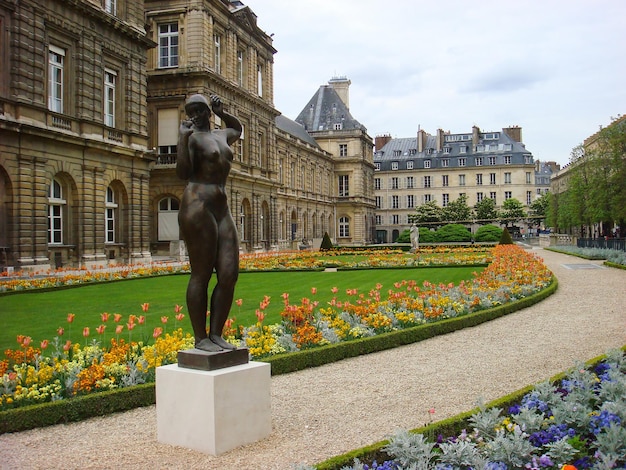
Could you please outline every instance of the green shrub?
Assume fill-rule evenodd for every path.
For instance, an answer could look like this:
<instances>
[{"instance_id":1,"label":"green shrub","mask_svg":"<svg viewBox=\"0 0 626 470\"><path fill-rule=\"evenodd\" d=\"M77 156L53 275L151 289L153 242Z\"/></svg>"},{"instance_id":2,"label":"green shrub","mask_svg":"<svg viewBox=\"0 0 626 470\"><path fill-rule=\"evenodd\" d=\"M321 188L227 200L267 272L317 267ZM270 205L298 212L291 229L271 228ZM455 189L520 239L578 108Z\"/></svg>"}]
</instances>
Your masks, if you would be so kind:
<instances>
[{"instance_id":1,"label":"green shrub","mask_svg":"<svg viewBox=\"0 0 626 470\"><path fill-rule=\"evenodd\" d=\"M333 248L333 245L331 240L327 232L325 232L320 246L320 250L324 251L329 250Z\"/></svg>"},{"instance_id":2,"label":"green shrub","mask_svg":"<svg viewBox=\"0 0 626 470\"><path fill-rule=\"evenodd\" d=\"M475 241L480 242L496 242L500 241L503 231L501 228L494 225L488 224L480 227L477 231L475 237Z\"/></svg>"},{"instance_id":3,"label":"green shrub","mask_svg":"<svg viewBox=\"0 0 626 470\"><path fill-rule=\"evenodd\" d=\"M404 229L406 230L402 231L395 241L394 243L410 243L410 230L408 229Z\"/></svg>"},{"instance_id":4,"label":"green shrub","mask_svg":"<svg viewBox=\"0 0 626 470\"><path fill-rule=\"evenodd\" d=\"M419 243L435 243L437 242L436 233L435 231L431 231L431 230L425 227L420 227L419 230Z\"/></svg>"},{"instance_id":5,"label":"green shrub","mask_svg":"<svg viewBox=\"0 0 626 470\"><path fill-rule=\"evenodd\" d=\"M466 242L471 240L472 236L469 230L465 226L458 224L449 224L440 228L436 233L436 242Z\"/></svg>"},{"instance_id":6,"label":"green shrub","mask_svg":"<svg viewBox=\"0 0 626 470\"><path fill-rule=\"evenodd\" d=\"M499 243L502 244L513 244L513 240L506 226L503 230Z\"/></svg>"}]
</instances>

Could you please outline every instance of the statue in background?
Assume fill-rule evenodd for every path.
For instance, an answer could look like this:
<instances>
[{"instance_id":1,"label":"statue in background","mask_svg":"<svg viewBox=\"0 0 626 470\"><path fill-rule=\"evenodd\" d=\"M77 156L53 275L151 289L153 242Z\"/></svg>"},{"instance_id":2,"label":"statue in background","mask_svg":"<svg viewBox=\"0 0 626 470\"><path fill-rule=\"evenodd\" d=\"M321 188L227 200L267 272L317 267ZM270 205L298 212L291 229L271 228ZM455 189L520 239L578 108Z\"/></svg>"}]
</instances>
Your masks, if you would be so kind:
<instances>
[{"instance_id":1,"label":"statue in background","mask_svg":"<svg viewBox=\"0 0 626 470\"><path fill-rule=\"evenodd\" d=\"M410 238L412 249L411 247L411 252L417 252L419 248L419 228L413 223L410 228Z\"/></svg>"},{"instance_id":2,"label":"statue in background","mask_svg":"<svg viewBox=\"0 0 626 470\"><path fill-rule=\"evenodd\" d=\"M231 308L239 270L239 246L237 229L229 209L226 192L226 184L234 154L230 146L241 137L242 125L238 119L225 111L221 99L215 95L210 96L210 104L203 95L196 94L186 99L185 110L189 120L182 120L179 130L176 171L179 178L188 180L184 193L178 217L182 237L186 244L191 268L191 274L187 289L186 300L197 349L212 352L237 349L222 338L222 332ZM209 329L207 334L208 285L214 269L217 277L217 283L211 295ZM210 129L211 109L227 127L220 129Z\"/></svg>"}]
</instances>

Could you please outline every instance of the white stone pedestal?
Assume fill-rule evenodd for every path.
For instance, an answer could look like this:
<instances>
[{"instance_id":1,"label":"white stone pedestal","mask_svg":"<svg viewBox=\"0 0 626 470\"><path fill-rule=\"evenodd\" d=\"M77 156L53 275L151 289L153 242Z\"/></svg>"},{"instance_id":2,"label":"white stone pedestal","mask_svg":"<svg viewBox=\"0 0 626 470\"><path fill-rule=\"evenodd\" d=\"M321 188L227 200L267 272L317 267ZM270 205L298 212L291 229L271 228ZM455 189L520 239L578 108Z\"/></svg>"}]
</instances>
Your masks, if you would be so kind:
<instances>
[{"instance_id":1,"label":"white stone pedestal","mask_svg":"<svg viewBox=\"0 0 626 470\"><path fill-rule=\"evenodd\" d=\"M159 442L185 447L209 454L218 455L234 448L260 440L271 433L271 367L268 363L250 362L246 364L210 371L204 371L178 367L177 363L156 368L156 390L157 436Z\"/></svg>"}]
</instances>

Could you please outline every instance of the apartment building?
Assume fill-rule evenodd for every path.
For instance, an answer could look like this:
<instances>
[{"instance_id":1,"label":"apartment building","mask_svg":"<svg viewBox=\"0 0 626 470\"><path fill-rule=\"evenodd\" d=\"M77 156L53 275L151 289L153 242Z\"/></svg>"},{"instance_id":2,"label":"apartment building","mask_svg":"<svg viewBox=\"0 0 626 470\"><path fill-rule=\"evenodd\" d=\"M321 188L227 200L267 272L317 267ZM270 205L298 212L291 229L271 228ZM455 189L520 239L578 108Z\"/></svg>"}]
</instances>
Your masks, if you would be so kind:
<instances>
[{"instance_id":1,"label":"apartment building","mask_svg":"<svg viewBox=\"0 0 626 470\"><path fill-rule=\"evenodd\" d=\"M434 200L443 208L464 194L470 207L486 198L494 199L498 209L506 199L514 198L528 206L535 199L535 164L532 153L523 144L521 127L508 127L498 131L483 132L475 125L470 132L454 134L440 130L433 136L420 129L414 138L392 138L388 136L376 137L374 186L376 210L377 243L393 242L402 231L410 227L410 219L418 206Z\"/></svg>"}]
</instances>

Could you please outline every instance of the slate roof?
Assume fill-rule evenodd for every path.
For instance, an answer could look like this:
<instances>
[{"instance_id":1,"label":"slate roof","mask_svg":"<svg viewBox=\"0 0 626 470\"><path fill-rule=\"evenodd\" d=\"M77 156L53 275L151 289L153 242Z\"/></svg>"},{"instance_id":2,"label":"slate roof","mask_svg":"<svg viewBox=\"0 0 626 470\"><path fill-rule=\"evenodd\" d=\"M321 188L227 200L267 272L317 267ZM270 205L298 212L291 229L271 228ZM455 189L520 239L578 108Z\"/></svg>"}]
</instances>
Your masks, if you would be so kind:
<instances>
[{"instance_id":1,"label":"slate roof","mask_svg":"<svg viewBox=\"0 0 626 470\"><path fill-rule=\"evenodd\" d=\"M341 130L361 130L367 133L367 129L351 115L348 108L332 86L328 85L322 85L296 118L296 122L302 125L309 132L328 131L337 130L335 124L341 124Z\"/></svg>"},{"instance_id":2,"label":"slate roof","mask_svg":"<svg viewBox=\"0 0 626 470\"><path fill-rule=\"evenodd\" d=\"M320 148L318 144L313 137L309 134L307 132L302 125L282 115L278 115L275 119L275 123L278 128L283 131L317 148Z\"/></svg>"},{"instance_id":3,"label":"slate roof","mask_svg":"<svg viewBox=\"0 0 626 470\"><path fill-rule=\"evenodd\" d=\"M476 157L496 157L496 165L504 164L504 157L509 156L512 164L525 164L527 156L533 157L522 143L516 141L503 131L496 131L492 132L481 132L479 143L475 147L472 141L472 133L460 134L444 134L444 140L442 149L437 151L436 136L427 134L425 144L422 152L417 152L418 146L417 137L392 139L374 153L374 163L378 165L381 171L391 170L391 162L398 162L400 168L406 168L406 161L413 161L413 169L424 169L424 161L428 160L431 168L447 167L476 166ZM459 158L465 158L464 164L459 164ZM487 166L489 162L483 161L481 166ZM440 162L444 159L448 160L445 165Z\"/></svg>"}]
</instances>

